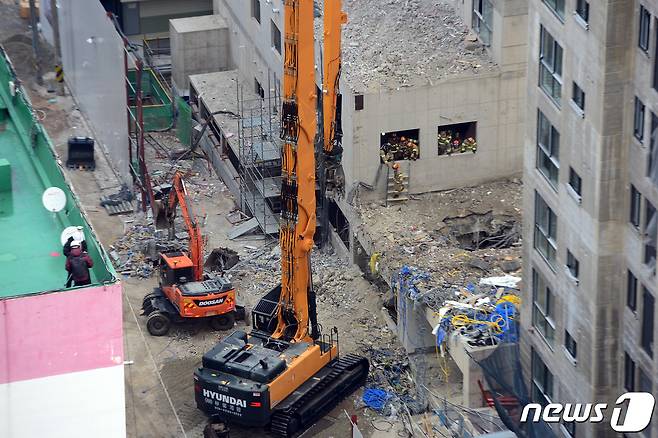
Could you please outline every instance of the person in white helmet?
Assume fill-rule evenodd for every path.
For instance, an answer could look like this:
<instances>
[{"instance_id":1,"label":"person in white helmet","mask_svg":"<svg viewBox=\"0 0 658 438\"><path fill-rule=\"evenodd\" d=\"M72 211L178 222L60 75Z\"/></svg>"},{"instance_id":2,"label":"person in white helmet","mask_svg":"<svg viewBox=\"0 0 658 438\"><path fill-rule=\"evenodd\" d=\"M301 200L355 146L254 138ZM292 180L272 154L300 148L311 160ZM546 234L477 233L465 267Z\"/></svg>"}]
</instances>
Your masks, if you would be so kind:
<instances>
[{"instance_id":1,"label":"person in white helmet","mask_svg":"<svg viewBox=\"0 0 658 438\"><path fill-rule=\"evenodd\" d=\"M82 226L76 226L77 230L70 236L66 242L63 247L63 253L66 258L70 255L71 245L73 241L78 241L81 243L81 247L83 252L87 252L87 246L84 234L84 230Z\"/></svg>"},{"instance_id":2,"label":"person in white helmet","mask_svg":"<svg viewBox=\"0 0 658 438\"><path fill-rule=\"evenodd\" d=\"M70 243L70 251L66 261L65 267L69 275L66 287L70 287L72 281L74 286L79 286L91 284L89 269L93 267L93 261L89 255L82 249L82 245L80 241L75 240Z\"/></svg>"}]
</instances>

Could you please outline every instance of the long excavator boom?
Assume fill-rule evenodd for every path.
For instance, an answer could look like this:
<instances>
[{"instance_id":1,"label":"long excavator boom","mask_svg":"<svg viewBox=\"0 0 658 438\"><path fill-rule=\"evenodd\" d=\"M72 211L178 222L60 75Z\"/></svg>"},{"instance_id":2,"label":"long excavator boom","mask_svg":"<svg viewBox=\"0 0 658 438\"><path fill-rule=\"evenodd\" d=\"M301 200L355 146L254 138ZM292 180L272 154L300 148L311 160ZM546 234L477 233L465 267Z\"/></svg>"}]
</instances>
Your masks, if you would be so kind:
<instances>
[{"instance_id":1,"label":"long excavator boom","mask_svg":"<svg viewBox=\"0 0 658 438\"><path fill-rule=\"evenodd\" d=\"M336 147L340 147L342 135L340 111L340 98L339 85L341 69L341 26L347 22L347 15L342 9L342 0L324 0L324 20L323 69L323 99L322 103L323 109L323 149L325 154L331 155Z\"/></svg>"},{"instance_id":2,"label":"long excavator boom","mask_svg":"<svg viewBox=\"0 0 658 438\"><path fill-rule=\"evenodd\" d=\"M282 209L279 239L281 250L282 285L276 328L272 336L276 338L287 338L296 341L311 341L319 336L315 311L315 298L312 290L310 257L316 226L315 168L314 145L317 125L316 118L316 89L314 75L313 0L286 0L284 19L284 64L281 138L283 142L282 151Z\"/></svg>"},{"instance_id":3,"label":"long excavator boom","mask_svg":"<svg viewBox=\"0 0 658 438\"><path fill-rule=\"evenodd\" d=\"M188 198L188 194L182 174L177 171L174 176L171 190L169 196L167 210L167 219L169 220L170 226L173 229L176 212L176 207L180 206L181 211L187 230L189 237L189 248L190 258L193 264L193 269L194 281L203 281L203 239L199 225Z\"/></svg>"}]
</instances>

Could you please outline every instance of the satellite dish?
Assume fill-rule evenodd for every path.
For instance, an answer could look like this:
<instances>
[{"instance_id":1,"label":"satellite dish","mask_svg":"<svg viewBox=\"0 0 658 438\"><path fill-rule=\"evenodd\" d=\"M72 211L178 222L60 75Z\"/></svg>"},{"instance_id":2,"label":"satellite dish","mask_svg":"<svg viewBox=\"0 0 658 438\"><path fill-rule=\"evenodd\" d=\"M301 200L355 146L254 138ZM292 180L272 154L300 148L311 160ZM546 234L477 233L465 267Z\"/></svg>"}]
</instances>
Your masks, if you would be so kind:
<instances>
[{"instance_id":1,"label":"satellite dish","mask_svg":"<svg viewBox=\"0 0 658 438\"><path fill-rule=\"evenodd\" d=\"M85 240L84 232L82 227L74 226L70 226L65 228L61 234L60 239L62 245L65 245L69 238L72 237L73 239L81 242Z\"/></svg>"},{"instance_id":2,"label":"satellite dish","mask_svg":"<svg viewBox=\"0 0 658 438\"><path fill-rule=\"evenodd\" d=\"M44 191L42 197L42 201L43 205L48 211L53 212L59 212L65 207L66 203L66 196L65 192L61 189L57 187L50 187Z\"/></svg>"}]
</instances>

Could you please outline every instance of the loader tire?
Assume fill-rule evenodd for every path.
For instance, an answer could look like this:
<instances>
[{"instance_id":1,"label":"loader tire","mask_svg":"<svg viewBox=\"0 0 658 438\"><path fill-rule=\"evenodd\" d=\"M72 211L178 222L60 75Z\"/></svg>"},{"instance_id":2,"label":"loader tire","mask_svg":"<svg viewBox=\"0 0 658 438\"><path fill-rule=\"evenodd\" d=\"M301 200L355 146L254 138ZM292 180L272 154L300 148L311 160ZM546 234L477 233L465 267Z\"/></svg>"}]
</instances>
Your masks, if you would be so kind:
<instances>
[{"instance_id":1,"label":"loader tire","mask_svg":"<svg viewBox=\"0 0 658 438\"><path fill-rule=\"evenodd\" d=\"M213 330L223 331L233 329L235 322L235 316L234 312L228 313L212 317L210 320L210 325Z\"/></svg>"},{"instance_id":2,"label":"loader tire","mask_svg":"<svg viewBox=\"0 0 658 438\"><path fill-rule=\"evenodd\" d=\"M154 312L149 315L146 323L147 329L152 336L163 336L167 334L171 326L171 322L168 316L163 313L159 312Z\"/></svg>"}]
</instances>

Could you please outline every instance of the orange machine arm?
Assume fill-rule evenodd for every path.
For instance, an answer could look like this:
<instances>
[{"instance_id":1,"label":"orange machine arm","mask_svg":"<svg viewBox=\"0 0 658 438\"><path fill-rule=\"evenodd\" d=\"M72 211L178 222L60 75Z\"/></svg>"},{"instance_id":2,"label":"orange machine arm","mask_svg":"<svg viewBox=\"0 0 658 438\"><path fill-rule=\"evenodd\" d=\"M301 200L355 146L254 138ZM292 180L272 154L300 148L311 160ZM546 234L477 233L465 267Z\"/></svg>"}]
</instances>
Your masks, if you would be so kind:
<instances>
[{"instance_id":1,"label":"orange machine arm","mask_svg":"<svg viewBox=\"0 0 658 438\"><path fill-rule=\"evenodd\" d=\"M173 227L173 223L175 216L176 206L180 205L181 210L187 229L189 237L189 251L193 266L194 281L203 281L203 240L200 228L188 199L188 194L181 173L177 171L174 176L173 182L173 186L169 194L167 215L170 222L170 226Z\"/></svg>"},{"instance_id":2,"label":"orange machine arm","mask_svg":"<svg viewBox=\"0 0 658 438\"><path fill-rule=\"evenodd\" d=\"M347 15L342 9L342 0L324 0L324 38L323 61L323 98L322 102L323 108L323 147L325 154L331 154L335 144L340 142L340 121L337 115L337 101L339 93L339 83L341 67L341 26L347 22Z\"/></svg>"},{"instance_id":3,"label":"orange machine arm","mask_svg":"<svg viewBox=\"0 0 658 438\"><path fill-rule=\"evenodd\" d=\"M282 185L281 189L282 205L280 235L282 279L277 328L271 336L278 338L286 338L295 341L309 341L318 336L314 299L309 300L312 290L310 257L316 225L315 167L314 144L316 133L316 87L314 77L314 27L313 0L284 0L285 7L284 20L284 51L281 135L282 143ZM309 302L312 307L309 311Z\"/></svg>"}]
</instances>

